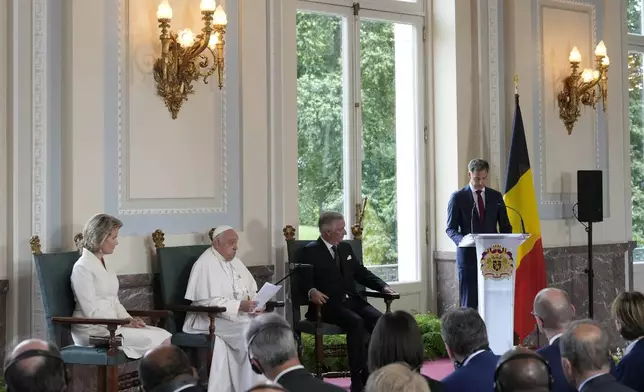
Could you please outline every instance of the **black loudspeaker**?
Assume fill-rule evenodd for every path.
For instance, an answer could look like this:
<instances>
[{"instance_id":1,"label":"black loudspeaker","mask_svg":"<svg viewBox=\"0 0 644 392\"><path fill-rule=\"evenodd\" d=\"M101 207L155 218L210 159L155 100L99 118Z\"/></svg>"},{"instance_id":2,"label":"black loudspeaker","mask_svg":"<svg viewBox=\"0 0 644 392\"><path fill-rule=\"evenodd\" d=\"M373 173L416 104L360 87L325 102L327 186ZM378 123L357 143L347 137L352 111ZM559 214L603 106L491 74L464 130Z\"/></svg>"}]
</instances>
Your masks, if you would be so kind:
<instances>
[{"instance_id":1,"label":"black loudspeaker","mask_svg":"<svg viewBox=\"0 0 644 392\"><path fill-rule=\"evenodd\" d=\"M578 214L578 220L581 222L603 222L603 193L602 170L577 170Z\"/></svg>"}]
</instances>

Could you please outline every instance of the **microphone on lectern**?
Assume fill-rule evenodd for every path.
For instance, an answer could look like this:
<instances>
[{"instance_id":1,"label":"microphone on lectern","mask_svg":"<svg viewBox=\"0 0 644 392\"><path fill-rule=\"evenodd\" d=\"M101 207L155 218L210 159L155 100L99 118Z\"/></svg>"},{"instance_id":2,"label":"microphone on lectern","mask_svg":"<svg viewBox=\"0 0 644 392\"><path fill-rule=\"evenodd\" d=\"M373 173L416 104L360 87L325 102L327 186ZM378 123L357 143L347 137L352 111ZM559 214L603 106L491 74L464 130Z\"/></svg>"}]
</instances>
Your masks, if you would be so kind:
<instances>
[{"instance_id":1,"label":"microphone on lectern","mask_svg":"<svg viewBox=\"0 0 644 392\"><path fill-rule=\"evenodd\" d=\"M519 216L522 229L522 234L526 234L526 232L524 222L522 215L518 210L503 203L499 202L498 205L500 207L504 207L513 211Z\"/></svg>"}]
</instances>

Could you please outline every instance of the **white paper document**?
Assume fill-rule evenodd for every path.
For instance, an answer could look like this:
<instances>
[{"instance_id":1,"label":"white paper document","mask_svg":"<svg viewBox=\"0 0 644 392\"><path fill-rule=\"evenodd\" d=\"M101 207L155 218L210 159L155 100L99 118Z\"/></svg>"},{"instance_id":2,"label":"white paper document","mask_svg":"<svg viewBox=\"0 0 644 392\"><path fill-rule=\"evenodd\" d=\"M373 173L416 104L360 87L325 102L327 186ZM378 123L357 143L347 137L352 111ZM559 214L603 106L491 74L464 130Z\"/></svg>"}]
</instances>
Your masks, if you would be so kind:
<instances>
[{"instance_id":1,"label":"white paper document","mask_svg":"<svg viewBox=\"0 0 644 392\"><path fill-rule=\"evenodd\" d=\"M282 286L280 285L273 285L272 283L266 282L252 300L257 302L256 309L263 309L268 301L274 296L278 293Z\"/></svg>"},{"instance_id":2,"label":"white paper document","mask_svg":"<svg viewBox=\"0 0 644 392\"><path fill-rule=\"evenodd\" d=\"M470 234L465 235L459 244L458 247L473 247L475 246L475 242L474 237Z\"/></svg>"}]
</instances>

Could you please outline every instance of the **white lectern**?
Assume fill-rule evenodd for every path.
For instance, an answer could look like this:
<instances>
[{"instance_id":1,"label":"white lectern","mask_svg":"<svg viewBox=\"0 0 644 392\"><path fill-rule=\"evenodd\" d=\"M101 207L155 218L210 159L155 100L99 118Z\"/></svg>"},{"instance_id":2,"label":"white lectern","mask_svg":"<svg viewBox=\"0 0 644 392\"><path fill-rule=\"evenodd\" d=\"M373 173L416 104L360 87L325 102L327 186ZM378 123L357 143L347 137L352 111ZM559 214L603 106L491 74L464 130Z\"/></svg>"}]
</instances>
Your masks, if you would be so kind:
<instances>
[{"instance_id":1,"label":"white lectern","mask_svg":"<svg viewBox=\"0 0 644 392\"><path fill-rule=\"evenodd\" d=\"M478 277L478 311L486 324L490 348L496 355L501 355L514 346L514 297L516 262L518 254L517 249L529 236L529 234L496 234L471 234L474 244L468 246L476 246Z\"/></svg>"}]
</instances>

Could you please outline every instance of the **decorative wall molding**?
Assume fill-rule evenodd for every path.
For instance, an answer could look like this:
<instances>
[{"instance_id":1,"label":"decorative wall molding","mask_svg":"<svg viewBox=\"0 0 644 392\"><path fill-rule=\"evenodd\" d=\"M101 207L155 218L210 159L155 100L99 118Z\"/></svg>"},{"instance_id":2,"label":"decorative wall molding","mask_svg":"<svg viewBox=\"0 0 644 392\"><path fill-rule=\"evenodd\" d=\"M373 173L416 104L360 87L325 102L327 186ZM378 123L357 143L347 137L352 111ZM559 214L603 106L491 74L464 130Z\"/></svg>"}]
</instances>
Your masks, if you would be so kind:
<instances>
[{"instance_id":1,"label":"decorative wall molding","mask_svg":"<svg viewBox=\"0 0 644 392\"><path fill-rule=\"evenodd\" d=\"M47 71L49 63L47 55L48 39L48 3L44 0L32 0L32 108L31 112L32 120L32 186L31 201L32 233L40 237L43 250L47 250L50 245L47 230L47 210L49 194L47 184L48 167L47 163L48 139L48 118ZM46 339L45 328L45 321L43 315L32 311L30 330L32 336ZM29 285L31 289L31 310L35 308L42 301L37 285L37 277L32 267L29 279Z\"/></svg>"},{"instance_id":2,"label":"decorative wall molding","mask_svg":"<svg viewBox=\"0 0 644 392\"><path fill-rule=\"evenodd\" d=\"M499 4L499 0L487 0L488 55L489 99L489 130L490 158L491 172L496 174L499 178L498 184L501 189L505 186L503 178L505 171L505 133L504 128L505 120L502 109L505 101L503 91L503 56L501 49L503 46L503 36L501 28L502 24L502 11Z\"/></svg>"},{"instance_id":3,"label":"decorative wall molding","mask_svg":"<svg viewBox=\"0 0 644 392\"><path fill-rule=\"evenodd\" d=\"M48 242L47 236L43 235L47 223L46 202L48 195L46 183L47 173L47 148L48 144L47 131L47 106L48 102L47 91L47 77L46 70L48 65L47 56L47 2L43 0L32 0L32 16L33 20L32 31L32 57L32 172L32 231L34 235L40 235L43 248L47 250Z\"/></svg>"},{"instance_id":4,"label":"decorative wall molding","mask_svg":"<svg viewBox=\"0 0 644 392\"><path fill-rule=\"evenodd\" d=\"M534 135L533 152L538 158L533 170L536 179L537 199L541 219L547 220L568 218L572 217L572 208L576 201L576 193L551 193L547 191L546 186L545 170L546 160L545 143L547 131L544 126L544 60L542 35L543 23L543 8L552 8L577 11L582 10L590 15L592 25L589 27L592 34L592 48L598 44L598 35L603 34L603 0L535 0L533 14L533 38L536 45L536 55L535 62L537 66L534 90ZM604 210L606 216L608 211L608 181L607 148L605 136L605 116L600 107L594 111L595 144L593 153L596 169L603 169L604 193Z\"/></svg>"},{"instance_id":5,"label":"decorative wall molding","mask_svg":"<svg viewBox=\"0 0 644 392\"><path fill-rule=\"evenodd\" d=\"M136 199L131 198L128 189L129 155L126 143L130 130L127 121L129 117L129 96L127 83L129 79L128 68L132 51L128 41L128 34L130 27L128 18L130 0L118 0L118 69L117 73L118 99L118 128L118 212L122 215L173 214L189 214L222 213L227 211L228 203L228 186L227 137L227 84L228 67L224 67L224 81L222 89L218 91L221 96L221 115L220 122L221 136L220 140L221 160L215 170L219 169L221 173L221 179L219 191L221 200L220 205L215 198L214 203L219 204L211 207L193 207L143 208L133 205ZM142 199L143 204L147 204L151 200L161 200L169 205L173 205L173 199ZM201 205L210 203L211 199L194 198L190 200ZM231 54L230 45L224 47L226 59Z\"/></svg>"},{"instance_id":6,"label":"decorative wall molding","mask_svg":"<svg viewBox=\"0 0 644 392\"><path fill-rule=\"evenodd\" d=\"M106 64L105 129L105 193L106 211L120 217L124 224L124 235L147 235L159 227L168 227L167 234L178 234L200 231L217 224L227 224L241 229L242 213L241 136L239 58L239 1L229 1L225 6L229 24L227 29L226 62L224 87L219 92L221 96L220 142L221 160L215 170L220 170L221 179L217 185L220 195L214 198L166 199L130 199L127 185L129 172L127 136L129 132L128 109L128 68L130 52L128 37L130 27L128 19L129 0L109 0L106 14L105 57L110 63ZM199 176L199 173L186 173L190 175Z\"/></svg>"}]
</instances>

